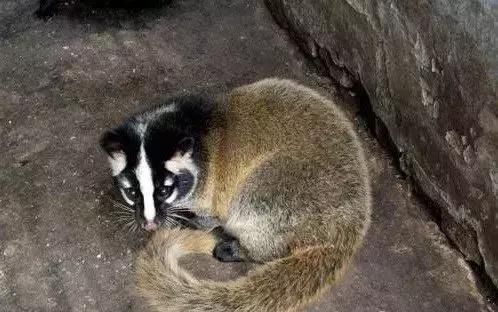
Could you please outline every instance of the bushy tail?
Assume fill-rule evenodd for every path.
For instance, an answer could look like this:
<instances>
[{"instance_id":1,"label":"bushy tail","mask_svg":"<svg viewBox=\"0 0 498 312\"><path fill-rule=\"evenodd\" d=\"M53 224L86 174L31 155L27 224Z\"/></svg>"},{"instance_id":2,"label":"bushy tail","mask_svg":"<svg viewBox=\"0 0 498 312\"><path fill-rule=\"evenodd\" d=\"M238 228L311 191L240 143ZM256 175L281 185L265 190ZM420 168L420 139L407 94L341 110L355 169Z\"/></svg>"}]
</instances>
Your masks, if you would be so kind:
<instances>
[{"instance_id":1,"label":"bushy tail","mask_svg":"<svg viewBox=\"0 0 498 312\"><path fill-rule=\"evenodd\" d=\"M268 312L275 312L292 310L307 303L311 299L315 297L336 279L338 271L349 256L343 253L339 253L331 246L314 247L296 252L289 257L270 262L251 272L246 276L232 282L215 282L198 280L178 266L178 258L187 253L199 252L210 253L213 249L215 242L214 238L208 233L199 231L183 230L168 230L158 232L140 255L136 264L137 276L137 290L154 311L161 312L174 312L183 311L197 312L206 311L229 312L251 312L255 311Z\"/></svg>"}]
</instances>

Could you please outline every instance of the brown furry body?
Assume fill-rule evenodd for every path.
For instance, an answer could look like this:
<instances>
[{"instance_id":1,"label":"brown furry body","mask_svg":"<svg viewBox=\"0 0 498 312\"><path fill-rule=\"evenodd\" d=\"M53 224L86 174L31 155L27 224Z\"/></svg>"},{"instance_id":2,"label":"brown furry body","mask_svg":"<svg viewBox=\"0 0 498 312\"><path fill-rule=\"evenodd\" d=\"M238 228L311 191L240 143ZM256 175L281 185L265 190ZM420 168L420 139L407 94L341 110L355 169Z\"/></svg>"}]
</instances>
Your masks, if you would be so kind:
<instances>
[{"instance_id":1,"label":"brown furry body","mask_svg":"<svg viewBox=\"0 0 498 312\"><path fill-rule=\"evenodd\" d=\"M209 160L195 198L196 213L218 218L228 232L238 239L249 261L266 262L262 267L233 282L217 283L197 280L178 267L177 259L184 254L198 252L211 254L217 240L209 233L190 230L164 230L157 233L139 257L137 263L137 286L139 292L154 311L240 311L290 311L304 305L335 281L360 244L369 225L371 199L368 173L362 148L350 123L336 106L310 89L286 80L268 79L232 90L225 101L220 101L220 112L226 121L223 126L210 132L206 140Z\"/></svg>"}]
</instances>

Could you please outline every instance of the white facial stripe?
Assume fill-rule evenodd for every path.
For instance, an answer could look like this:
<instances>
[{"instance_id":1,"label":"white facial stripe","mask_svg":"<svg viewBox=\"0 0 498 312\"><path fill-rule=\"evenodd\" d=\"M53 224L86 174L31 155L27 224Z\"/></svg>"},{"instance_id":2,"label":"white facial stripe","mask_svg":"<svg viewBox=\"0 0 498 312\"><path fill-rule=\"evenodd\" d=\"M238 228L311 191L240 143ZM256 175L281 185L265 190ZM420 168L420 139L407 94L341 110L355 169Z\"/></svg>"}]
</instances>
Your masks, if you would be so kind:
<instances>
[{"instance_id":1,"label":"white facial stripe","mask_svg":"<svg viewBox=\"0 0 498 312\"><path fill-rule=\"evenodd\" d=\"M123 179L121 182L124 188L129 188L131 187L131 183L126 179Z\"/></svg>"},{"instance_id":2,"label":"white facial stripe","mask_svg":"<svg viewBox=\"0 0 498 312\"><path fill-rule=\"evenodd\" d=\"M171 195L164 201L169 204L170 204L177 198L178 194L178 190L175 188Z\"/></svg>"},{"instance_id":3,"label":"white facial stripe","mask_svg":"<svg viewBox=\"0 0 498 312\"><path fill-rule=\"evenodd\" d=\"M171 177L167 177L164 182L164 186L172 186L174 183L174 179Z\"/></svg>"},{"instance_id":4,"label":"white facial stripe","mask_svg":"<svg viewBox=\"0 0 498 312\"><path fill-rule=\"evenodd\" d=\"M140 148L138 165L135 171L137 179L140 185L140 189L143 197L144 212L144 216L147 221L153 221L156 215L153 195L154 191L154 187L152 175L152 171L146 159L146 156L143 143Z\"/></svg>"},{"instance_id":5,"label":"white facial stripe","mask_svg":"<svg viewBox=\"0 0 498 312\"><path fill-rule=\"evenodd\" d=\"M179 174L181 170L187 170L193 174L195 178L197 175L198 170L189 154L179 155L181 154L177 154L169 160L165 162L165 168L169 171L175 174Z\"/></svg>"},{"instance_id":6,"label":"white facial stripe","mask_svg":"<svg viewBox=\"0 0 498 312\"><path fill-rule=\"evenodd\" d=\"M125 168L127 163L126 159L126 155L122 152L114 152L116 153L112 153L112 155L108 157L108 161L111 168L112 176L116 176L120 174Z\"/></svg>"},{"instance_id":7,"label":"white facial stripe","mask_svg":"<svg viewBox=\"0 0 498 312\"><path fill-rule=\"evenodd\" d=\"M159 118L165 114L170 113L176 112L177 111L177 107L175 103L172 103L168 105L164 105L155 110L151 111L148 112L137 118L137 123L135 126L139 134L143 137L146 131L147 125L151 122L152 122L157 118Z\"/></svg>"},{"instance_id":8,"label":"white facial stripe","mask_svg":"<svg viewBox=\"0 0 498 312\"><path fill-rule=\"evenodd\" d=\"M129 205L134 205L134 202L129 199L126 194L122 188L120 188L120 191L123 198Z\"/></svg>"},{"instance_id":9,"label":"white facial stripe","mask_svg":"<svg viewBox=\"0 0 498 312\"><path fill-rule=\"evenodd\" d=\"M176 107L177 108L175 103L171 103L170 105L163 106L158 109L155 113L158 115L161 115L167 113L172 113L176 111Z\"/></svg>"},{"instance_id":10,"label":"white facial stripe","mask_svg":"<svg viewBox=\"0 0 498 312\"><path fill-rule=\"evenodd\" d=\"M135 124L135 128L140 136L140 137L144 138L143 137L146 131L147 126L146 123L142 122L138 122L140 123Z\"/></svg>"}]
</instances>

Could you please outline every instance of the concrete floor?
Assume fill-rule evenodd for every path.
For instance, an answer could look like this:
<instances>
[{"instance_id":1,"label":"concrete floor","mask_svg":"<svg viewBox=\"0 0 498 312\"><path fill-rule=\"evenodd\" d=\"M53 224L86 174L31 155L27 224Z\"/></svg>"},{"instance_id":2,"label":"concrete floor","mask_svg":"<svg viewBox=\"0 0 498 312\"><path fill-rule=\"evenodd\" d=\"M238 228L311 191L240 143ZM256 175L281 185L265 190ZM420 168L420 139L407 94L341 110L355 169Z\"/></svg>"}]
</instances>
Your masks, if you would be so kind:
<instances>
[{"instance_id":1,"label":"concrete floor","mask_svg":"<svg viewBox=\"0 0 498 312\"><path fill-rule=\"evenodd\" d=\"M170 7L133 14L118 10L85 9L73 4L66 6L60 15L46 22L33 19L36 0L1 0L0 5L0 235L0 311L144 311L143 306L134 300L132 275L133 255L146 238L139 234L128 234L115 221L111 199L114 195L104 156L97 147L98 138L105 128L115 125L131 113L149 106L166 96L188 90L202 90L213 93L247 82L270 76L293 78L334 94L334 88L318 77L283 31L276 26L261 2L244 0L223 1L197 0L176 0ZM460 254L454 251L418 202L412 197L406 183L398 178L382 151L363 131L373 177L375 200L373 222L363 249L342 281L313 306L309 311L488 311L492 309L476 288L472 274ZM188 260L198 275L216 278L230 278L245 270L244 266L221 265L205 257Z\"/></svg>"}]
</instances>

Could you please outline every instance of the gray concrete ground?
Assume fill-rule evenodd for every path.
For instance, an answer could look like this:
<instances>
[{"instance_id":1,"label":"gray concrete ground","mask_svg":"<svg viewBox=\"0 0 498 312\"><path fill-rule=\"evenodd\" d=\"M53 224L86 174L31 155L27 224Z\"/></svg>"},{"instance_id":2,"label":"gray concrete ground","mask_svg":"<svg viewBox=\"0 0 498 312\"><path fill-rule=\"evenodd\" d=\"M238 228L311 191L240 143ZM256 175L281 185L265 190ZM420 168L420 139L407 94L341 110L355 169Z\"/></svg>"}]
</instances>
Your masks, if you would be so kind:
<instances>
[{"instance_id":1,"label":"gray concrete ground","mask_svg":"<svg viewBox=\"0 0 498 312\"><path fill-rule=\"evenodd\" d=\"M36 0L1 0L0 5L0 257L0 311L144 311L142 304L134 301L132 273L133 255L146 238L138 234L128 234L116 223L111 200L113 194L104 155L98 150L97 141L104 128L114 125L131 113L149 106L163 97L186 90L205 90L212 93L268 76L289 77L333 93L333 87L317 77L283 31L276 26L262 3L244 0L223 1L177 0L170 7L130 15L124 11L88 10L81 12L71 4L64 8L62 14L46 22L33 19ZM374 186L375 205L372 225L363 248L349 271L339 283L312 307L309 311L487 311L491 308L475 287L473 276L462 257L454 251L418 202L412 197L406 183L399 179L380 148L363 132L369 152ZM246 269L243 265L222 265L206 257L186 261L201 276L215 278L232 278Z\"/></svg>"}]
</instances>

